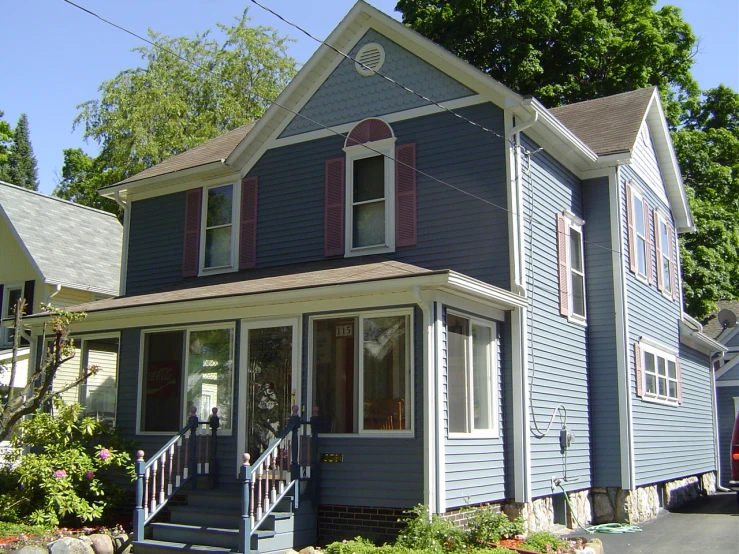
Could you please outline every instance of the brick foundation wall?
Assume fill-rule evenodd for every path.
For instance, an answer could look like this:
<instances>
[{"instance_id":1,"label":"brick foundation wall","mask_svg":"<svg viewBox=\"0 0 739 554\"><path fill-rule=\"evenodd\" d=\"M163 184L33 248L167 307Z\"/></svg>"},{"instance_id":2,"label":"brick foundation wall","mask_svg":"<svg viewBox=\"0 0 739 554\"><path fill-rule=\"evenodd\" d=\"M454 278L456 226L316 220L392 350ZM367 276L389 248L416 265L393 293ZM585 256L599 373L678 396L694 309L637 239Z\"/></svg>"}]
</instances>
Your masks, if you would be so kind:
<instances>
[{"instance_id":1,"label":"brick foundation wall","mask_svg":"<svg viewBox=\"0 0 739 554\"><path fill-rule=\"evenodd\" d=\"M356 506L319 505L318 510L318 544L324 546L332 542L353 539L358 536L369 539L379 545L393 542L404 527L404 522L399 520L406 517L405 510L401 508L383 508Z\"/></svg>"}]
</instances>

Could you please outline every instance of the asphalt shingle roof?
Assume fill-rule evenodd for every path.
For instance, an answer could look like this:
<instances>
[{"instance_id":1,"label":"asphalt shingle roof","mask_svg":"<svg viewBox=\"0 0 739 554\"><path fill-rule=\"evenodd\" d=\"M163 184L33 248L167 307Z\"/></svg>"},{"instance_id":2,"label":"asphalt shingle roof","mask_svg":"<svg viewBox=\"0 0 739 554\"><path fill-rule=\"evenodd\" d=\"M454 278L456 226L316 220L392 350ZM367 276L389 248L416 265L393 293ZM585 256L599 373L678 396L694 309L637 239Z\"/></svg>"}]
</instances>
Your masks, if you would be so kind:
<instances>
[{"instance_id":1,"label":"asphalt shingle roof","mask_svg":"<svg viewBox=\"0 0 739 554\"><path fill-rule=\"evenodd\" d=\"M217 137L177 155L173 156L154 166L136 174L116 184L117 185L124 184L179 171L219 161L228 157L253 127L257 122L251 122L235 129L221 136Z\"/></svg>"},{"instance_id":2,"label":"asphalt shingle roof","mask_svg":"<svg viewBox=\"0 0 739 554\"><path fill-rule=\"evenodd\" d=\"M49 196L0 181L0 217L5 217L9 225L15 230L46 282L102 293L117 295L119 291L119 284L123 229L116 217L112 214Z\"/></svg>"},{"instance_id":3,"label":"asphalt shingle roof","mask_svg":"<svg viewBox=\"0 0 739 554\"><path fill-rule=\"evenodd\" d=\"M632 91L551 109L550 112L558 119L599 156L628 151L634 146L650 101L657 87L649 87Z\"/></svg>"},{"instance_id":4,"label":"asphalt shingle roof","mask_svg":"<svg viewBox=\"0 0 739 554\"><path fill-rule=\"evenodd\" d=\"M711 315L709 321L704 326L704 334L714 339L718 337L723 330L723 328L717 317L718 312L722 309L728 309L734 312L739 317L739 300L725 300L717 302L718 307L718 311Z\"/></svg>"}]
</instances>

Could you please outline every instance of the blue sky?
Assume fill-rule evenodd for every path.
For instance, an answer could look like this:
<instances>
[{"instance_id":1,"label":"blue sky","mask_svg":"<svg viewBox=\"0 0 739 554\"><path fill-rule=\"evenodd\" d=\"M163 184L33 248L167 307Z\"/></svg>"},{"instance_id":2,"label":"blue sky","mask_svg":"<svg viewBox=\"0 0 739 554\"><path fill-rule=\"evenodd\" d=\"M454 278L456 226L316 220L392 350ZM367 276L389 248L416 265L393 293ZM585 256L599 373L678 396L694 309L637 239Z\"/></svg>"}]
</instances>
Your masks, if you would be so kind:
<instances>
[{"instance_id":1,"label":"blue sky","mask_svg":"<svg viewBox=\"0 0 739 554\"><path fill-rule=\"evenodd\" d=\"M28 115L33 147L37 158L42 192L50 193L58 181L62 165L62 149L72 147L81 147L93 155L97 150L96 144L83 142L81 130L72 131L72 123L77 113L76 105L97 97L97 88L105 80L113 78L119 71L139 65L139 57L129 51L140 44L136 39L109 26L60 0L4 2L0 10L3 41L3 83L0 87L0 110L5 112L4 119L14 125L23 111ZM246 0L76 0L79 4L120 25L145 36L147 27L172 36L191 35L215 27L216 22L230 23L248 5L254 24L269 25L298 40L290 48L290 54L299 62L305 62L316 49L317 44ZM676 0L669 2L660 0L657 5L672 4L682 8L684 16L700 39L700 46L693 73L703 89L724 83L739 91L739 2L735 0ZM354 4L354 0L262 0L269 6L321 38L325 38ZM375 7L399 19L399 14L393 11L397 0L369 0Z\"/></svg>"}]
</instances>

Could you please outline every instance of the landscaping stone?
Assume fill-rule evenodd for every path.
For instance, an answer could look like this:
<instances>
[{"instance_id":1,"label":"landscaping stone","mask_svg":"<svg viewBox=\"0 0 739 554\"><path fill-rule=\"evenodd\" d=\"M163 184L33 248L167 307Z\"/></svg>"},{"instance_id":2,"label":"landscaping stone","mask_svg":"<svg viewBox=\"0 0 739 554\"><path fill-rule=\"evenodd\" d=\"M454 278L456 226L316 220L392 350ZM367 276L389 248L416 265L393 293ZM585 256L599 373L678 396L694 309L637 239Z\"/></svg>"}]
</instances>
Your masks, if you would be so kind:
<instances>
[{"instance_id":1,"label":"landscaping stone","mask_svg":"<svg viewBox=\"0 0 739 554\"><path fill-rule=\"evenodd\" d=\"M585 546L592 550L594 554L604 554L604 550L602 541L598 538L594 538L587 542Z\"/></svg>"},{"instance_id":2,"label":"landscaping stone","mask_svg":"<svg viewBox=\"0 0 739 554\"><path fill-rule=\"evenodd\" d=\"M112 537L115 554L126 554L131 548L131 542L127 534L122 533Z\"/></svg>"},{"instance_id":3,"label":"landscaping stone","mask_svg":"<svg viewBox=\"0 0 739 554\"><path fill-rule=\"evenodd\" d=\"M15 554L48 554L48 549L46 548L34 545L27 545L29 546L24 546L19 549L15 550Z\"/></svg>"},{"instance_id":4,"label":"landscaping stone","mask_svg":"<svg viewBox=\"0 0 739 554\"><path fill-rule=\"evenodd\" d=\"M49 549L50 554L95 554L91 546L73 537L64 537L52 543Z\"/></svg>"},{"instance_id":5,"label":"landscaping stone","mask_svg":"<svg viewBox=\"0 0 739 554\"><path fill-rule=\"evenodd\" d=\"M317 550L313 547L311 545L300 550L299 554L321 554L321 552Z\"/></svg>"},{"instance_id":6,"label":"landscaping stone","mask_svg":"<svg viewBox=\"0 0 739 554\"><path fill-rule=\"evenodd\" d=\"M95 553L96 554L115 554L115 549L114 544L110 536L106 534L93 534L88 537L87 538L91 541L91 545Z\"/></svg>"}]
</instances>

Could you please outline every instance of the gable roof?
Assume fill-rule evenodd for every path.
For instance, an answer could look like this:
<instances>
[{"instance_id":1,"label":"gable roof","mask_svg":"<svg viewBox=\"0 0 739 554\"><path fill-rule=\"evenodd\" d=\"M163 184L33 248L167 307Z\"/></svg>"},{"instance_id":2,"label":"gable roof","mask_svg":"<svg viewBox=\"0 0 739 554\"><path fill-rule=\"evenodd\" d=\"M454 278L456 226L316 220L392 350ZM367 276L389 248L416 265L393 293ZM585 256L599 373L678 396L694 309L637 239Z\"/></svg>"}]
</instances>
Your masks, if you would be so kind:
<instances>
[{"instance_id":1,"label":"gable roof","mask_svg":"<svg viewBox=\"0 0 739 554\"><path fill-rule=\"evenodd\" d=\"M597 99L585 101L548 110L586 143L598 156L630 151L637 139L642 124L657 87L649 87Z\"/></svg>"},{"instance_id":2,"label":"gable roof","mask_svg":"<svg viewBox=\"0 0 739 554\"><path fill-rule=\"evenodd\" d=\"M118 295L119 285L123 229L116 217L112 214L33 191L0 181L0 216L5 219L42 279L46 283L113 295Z\"/></svg>"},{"instance_id":3,"label":"gable roof","mask_svg":"<svg viewBox=\"0 0 739 554\"><path fill-rule=\"evenodd\" d=\"M116 184L120 185L155 177L213 163L221 162L229 156L254 126L257 122L250 122L220 136L205 142L180 154L173 156L154 166L138 173Z\"/></svg>"}]
</instances>

